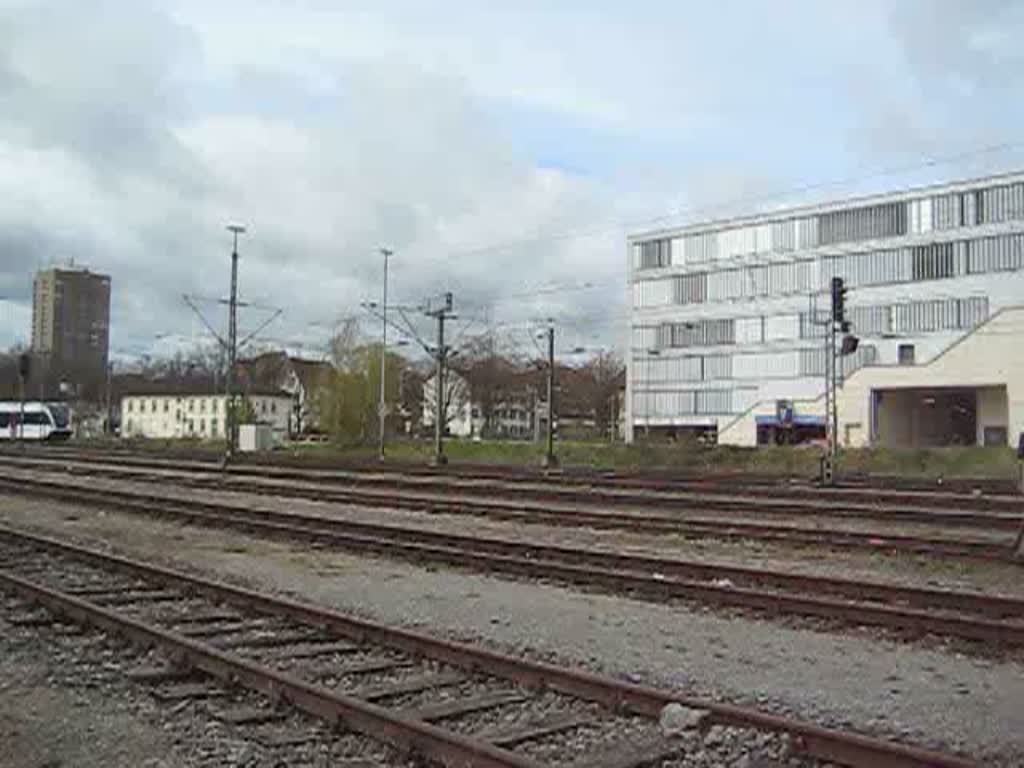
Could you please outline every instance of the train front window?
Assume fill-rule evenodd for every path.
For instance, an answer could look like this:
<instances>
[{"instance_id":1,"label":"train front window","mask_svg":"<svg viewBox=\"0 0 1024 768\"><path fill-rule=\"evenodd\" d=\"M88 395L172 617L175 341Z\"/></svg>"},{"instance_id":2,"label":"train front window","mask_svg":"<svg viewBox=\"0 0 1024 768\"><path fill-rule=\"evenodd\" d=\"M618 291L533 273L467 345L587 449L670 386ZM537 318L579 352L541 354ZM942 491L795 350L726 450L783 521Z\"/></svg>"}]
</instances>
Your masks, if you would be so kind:
<instances>
[{"instance_id":1,"label":"train front window","mask_svg":"<svg viewBox=\"0 0 1024 768\"><path fill-rule=\"evenodd\" d=\"M50 406L50 411L55 427L59 429L64 429L69 426L70 418L70 414L69 409L65 406Z\"/></svg>"}]
</instances>

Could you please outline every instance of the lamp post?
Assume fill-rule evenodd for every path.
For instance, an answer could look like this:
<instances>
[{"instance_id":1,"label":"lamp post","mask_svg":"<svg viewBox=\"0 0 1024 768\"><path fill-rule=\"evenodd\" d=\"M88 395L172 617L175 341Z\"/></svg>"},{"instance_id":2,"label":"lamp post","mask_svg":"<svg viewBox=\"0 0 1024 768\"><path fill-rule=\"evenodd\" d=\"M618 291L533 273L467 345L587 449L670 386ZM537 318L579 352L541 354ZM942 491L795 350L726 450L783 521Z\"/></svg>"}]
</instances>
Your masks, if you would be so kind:
<instances>
[{"instance_id":1,"label":"lamp post","mask_svg":"<svg viewBox=\"0 0 1024 768\"><path fill-rule=\"evenodd\" d=\"M386 366L387 344L387 300L388 278L388 261L393 252L386 248L379 248L380 252L384 258L384 274L382 304L382 335L380 369L379 418L379 460L383 461L385 457L386 398Z\"/></svg>"}]
</instances>

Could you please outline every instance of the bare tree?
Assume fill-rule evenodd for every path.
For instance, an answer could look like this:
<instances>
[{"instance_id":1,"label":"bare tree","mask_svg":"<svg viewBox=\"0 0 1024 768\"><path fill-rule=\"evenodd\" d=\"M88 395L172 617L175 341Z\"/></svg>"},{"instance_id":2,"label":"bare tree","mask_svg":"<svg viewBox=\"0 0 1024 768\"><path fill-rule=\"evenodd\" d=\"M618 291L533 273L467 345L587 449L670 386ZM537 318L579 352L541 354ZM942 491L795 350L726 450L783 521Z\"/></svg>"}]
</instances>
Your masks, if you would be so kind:
<instances>
[{"instance_id":1,"label":"bare tree","mask_svg":"<svg viewBox=\"0 0 1024 768\"><path fill-rule=\"evenodd\" d=\"M583 424L592 424L592 437L614 437L614 427L618 420L619 392L624 383L624 367L620 359L612 352L603 352L577 367L560 366L557 377L559 393L558 413L575 417Z\"/></svg>"},{"instance_id":2,"label":"bare tree","mask_svg":"<svg viewBox=\"0 0 1024 768\"><path fill-rule=\"evenodd\" d=\"M618 419L619 391L624 383L625 368L623 362L614 352L606 351L597 355L581 367L580 388L579 399L593 416L596 427L600 434L614 436L614 426Z\"/></svg>"},{"instance_id":3,"label":"bare tree","mask_svg":"<svg viewBox=\"0 0 1024 768\"><path fill-rule=\"evenodd\" d=\"M525 382L530 379L529 368L524 362L500 350L506 346L501 338L491 331L469 339L461 349L457 361L453 366L465 380L474 406L479 408L481 423L481 437L495 437L496 424L495 410L506 404L525 402L529 397Z\"/></svg>"}]
</instances>

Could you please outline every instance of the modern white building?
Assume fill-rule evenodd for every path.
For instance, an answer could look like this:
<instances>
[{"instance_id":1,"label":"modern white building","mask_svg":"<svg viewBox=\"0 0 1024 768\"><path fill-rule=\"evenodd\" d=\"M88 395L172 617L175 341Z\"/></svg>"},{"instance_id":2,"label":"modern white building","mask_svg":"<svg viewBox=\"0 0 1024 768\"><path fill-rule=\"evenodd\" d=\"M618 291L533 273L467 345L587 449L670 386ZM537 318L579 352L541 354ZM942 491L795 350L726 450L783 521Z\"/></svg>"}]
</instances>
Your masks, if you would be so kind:
<instances>
[{"instance_id":1,"label":"modern white building","mask_svg":"<svg viewBox=\"0 0 1024 768\"><path fill-rule=\"evenodd\" d=\"M222 394L198 393L154 393L126 394L121 398L121 437L138 437L160 439L191 438L221 439L225 437L226 396ZM286 439L290 434L293 398L287 393L248 394L245 398L252 410L242 420L269 425L277 439Z\"/></svg>"},{"instance_id":2,"label":"modern white building","mask_svg":"<svg viewBox=\"0 0 1024 768\"><path fill-rule=\"evenodd\" d=\"M847 287L846 314L861 341L859 351L843 361L843 389L840 394L840 439L846 443L903 446L975 443L1015 444L1024 424L1024 372L1005 357L1009 350L992 331L1012 335L1021 350L1018 307L1024 306L1024 173L1015 173L633 235L628 239L628 266L631 295L631 348L627 363L627 441L646 433L704 433L722 443L750 445L772 439L780 400L793 402L796 424L810 436L824 429L824 328L815 321L827 315L831 278L842 277Z\"/></svg>"}]
</instances>

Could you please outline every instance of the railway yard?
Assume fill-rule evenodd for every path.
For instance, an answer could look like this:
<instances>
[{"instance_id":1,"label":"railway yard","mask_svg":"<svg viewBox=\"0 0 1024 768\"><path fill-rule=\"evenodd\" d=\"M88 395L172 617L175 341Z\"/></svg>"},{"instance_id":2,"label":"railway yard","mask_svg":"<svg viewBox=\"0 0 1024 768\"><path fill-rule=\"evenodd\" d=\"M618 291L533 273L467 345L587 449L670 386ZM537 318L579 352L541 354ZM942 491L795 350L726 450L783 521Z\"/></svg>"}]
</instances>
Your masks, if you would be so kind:
<instances>
[{"instance_id":1,"label":"railway yard","mask_svg":"<svg viewBox=\"0 0 1024 768\"><path fill-rule=\"evenodd\" d=\"M1014 544L1024 504L1010 489L950 483L943 487L864 482L832 488L766 478L529 473L467 467L438 472L389 465L324 468L237 463L227 470L200 458L42 447L0 454L0 742L9 745L0 765L391 766L565 766L603 768L694 766L1016 766L1024 764L1024 590Z\"/></svg>"}]
</instances>

